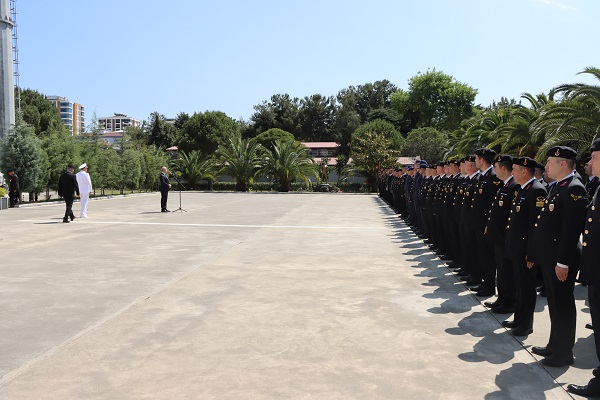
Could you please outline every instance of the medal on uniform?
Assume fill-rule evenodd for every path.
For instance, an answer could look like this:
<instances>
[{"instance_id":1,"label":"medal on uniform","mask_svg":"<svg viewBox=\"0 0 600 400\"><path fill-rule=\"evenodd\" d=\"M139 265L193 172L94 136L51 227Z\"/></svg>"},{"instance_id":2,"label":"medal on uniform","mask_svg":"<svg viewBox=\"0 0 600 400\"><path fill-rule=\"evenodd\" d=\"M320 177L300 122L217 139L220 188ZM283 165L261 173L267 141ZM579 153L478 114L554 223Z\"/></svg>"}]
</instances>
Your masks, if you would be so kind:
<instances>
[{"instance_id":1,"label":"medal on uniform","mask_svg":"<svg viewBox=\"0 0 600 400\"><path fill-rule=\"evenodd\" d=\"M499 206L502 207L503 206L503 202L501 199L499 202Z\"/></svg>"},{"instance_id":2,"label":"medal on uniform","mask_svg":"<svg viewBox=\"0 0 600 400\"><path fill-rule=\"evenodd\" d=\"M520 212L520 206L516 206L516 212Z\"/></svg>"},{"instance_id":3,"label":"medal on uniform","mask_svg":"<svg viewBox=\"0 0 600 400\"><path fill-rule=\"evenodd\" d=\"M549 211L552 212L554 211L554 204L549 204Z\"/></svg>"}]
</instances>

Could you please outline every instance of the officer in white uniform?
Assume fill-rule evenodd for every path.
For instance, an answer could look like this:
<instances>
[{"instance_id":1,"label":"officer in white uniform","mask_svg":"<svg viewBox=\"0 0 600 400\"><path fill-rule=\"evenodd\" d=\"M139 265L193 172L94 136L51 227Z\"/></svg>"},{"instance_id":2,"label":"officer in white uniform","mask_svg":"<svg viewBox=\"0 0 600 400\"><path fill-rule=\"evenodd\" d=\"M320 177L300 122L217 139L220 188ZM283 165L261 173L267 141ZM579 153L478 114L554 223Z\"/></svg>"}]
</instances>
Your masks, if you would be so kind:
<instances>
[{"instance_id":1,"label":"officer in white uniform","mask_svg":"<svg viewBox=\"0 0 600 400\"><path fill-rule=\"evenodd\" d=\"M88 172L88 167L86 163L79 166L79 171L76 175L77 182L79 186L80 193L81 205L80 218L87 218L87 205L89 197L93 190L90 176Z\"/></svg>"}]
</instances>

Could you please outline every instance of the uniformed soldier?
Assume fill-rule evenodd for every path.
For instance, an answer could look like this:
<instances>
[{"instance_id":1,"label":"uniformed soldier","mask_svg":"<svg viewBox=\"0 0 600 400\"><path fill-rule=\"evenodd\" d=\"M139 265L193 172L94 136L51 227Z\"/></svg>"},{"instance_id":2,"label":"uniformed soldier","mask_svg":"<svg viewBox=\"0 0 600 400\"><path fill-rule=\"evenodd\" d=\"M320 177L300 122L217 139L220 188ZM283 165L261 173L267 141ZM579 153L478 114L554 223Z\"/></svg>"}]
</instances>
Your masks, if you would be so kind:
<instances>
[{"instance_id":1,"label":"uniformed soldier","mask_svg":"<svg viewBox=\"0 0 600 400\"><path fill-rule=\"evenodd\" d=\"M480 269L478 265L479 259L477 252L473 248L477 242L475 235L475 229L473 225L473 215L472 206L473 196L479 173L475 163L475 156L469 156L465 158L465 164L464 171L467 175L463 181L461 188L462 194L462 201L460 215L460 221L459 230L461 239L461 250L464 256L463 266L469 274L461 279L466 281L466 284L470 286L476 286L480 284L482 278Z\"/></svg>"},{"instance_id":2,"label":"uniformed soldier","mask_svg":"<svg viewBox=\"0 0 600 400\"><path fill-rule=\"evenodd\" d=\"M21 194L19 181L19 177L17 175L15 170L12 168L8 170L9 180L8 188L9 196L9 208L19 207L20 198Z\"/></svg>"},{"instance_id":3,"label":"uniformed soldier","mask_svg":"<svg viewBox=\"0 0 600 400\"><path fill-rule=\"evenodd\" d=\"M516 296L515 281L512 262L505 251L506 232L506 228L513 200L520 189L520 186L515 181L512 175L513 165L513 160L511 156L507 155L499 155L496 159L494 165L497 176L503 182L495 197L491 207L486 228L485 233L488 238L493 245L495 262L497 270L497 280L498 298L493 302L485 302L484 305L490 307L492 312L497 313L510 313L514 312Z\"/></svg>"},{"instance_id":4,"label":"uniformed soldier","mask_svg":"<svg viewBox=\"0 0 600 400\"><path fill-rule=\"evenodd\" d=\"M480 172L479 178L476 183L472 203L472 214L474 233L476 239L478 259L476 265L482 278L482 283L473 289L478 297L487 297L495 295L496 280L496 269L493 245L484 233L488 220L488 216L492 203L501 184L501 180L497 177L492 164L494 163L496 152L488 148L482 148L475 151L475 162L476 166Z\"/></svg>"},{"instance_id":5,"label":"uniformed soldier","mask_svg":"<svg viewBox=\"0 0 600 400\"><path fill-rule=\"evenodd\" d=\"M600 307L600 270L598 267L598 260L600 260L600 198L597 187L588 205L583 234L581 261L581 280L588 285L588 297L590 312L594 328L594 337L597 357L600 361L600 327ZM567 388L569 392L582 396L590 397L595 396L600 396L600 366L593 370L594 377L584 386L569 384ZM590 166L590 170L585 172L590 176L595 177L597 182L600 175L600 139L596 139L591 147L592 155L591 160L585 164Z\"/></svg>"},{"instance_id":6,"label":"uniformed soldier","mask_svg":"<svg viewBox=\"0 0 600 400\"><path fill-rule=\"evenodd\" d=\"M458 220L456 217L456 201L460 185L463 178L460 169L460 160L453 159L448 164L448 173L450 177L446 190L446 196L444 200L443 211L445 226L445 236L450 250L448 255L452 258L451 266L457 268L456 272L460 274L462 269L460 246L458 227ZM463 202L461 197L460 202Z\"/></svg>"},{"instance_id":7,"label":"uniformed soldier","mask_svg":"<svg viewBox=\"0 0 600 400\"><path fill-rule=\"evenodd\" d=\"M533 332L533 321L536 299L536 291L535 270L532 265L527 265L527 244L533 240L531 236L539 213L544 205L547 193L543 186L534 178L535 161L528 157L513 158L513 169L512 174L516 183L521 187L513 200L506 228L506 253L511 259L515 280L516 295L514 316L512 321L505 321L501 324L508 328L514 328L511 332L514 336L525 336Z\"/></svg>"},{"instance_id":8,"label":"uniformed soldier","mask_svg":"<svg viewBox=\"0 0 600 400\"><path fill-rule=\"evenodd\" d=\"M585 185L587 194L588 194L588 199L590 199L594 196L596 189L600 183L600 179L597 176L593 175L591 161L591 157L587 157L584 161L585 161L584 166L584 170L587 176L588 176L588 180Z\"/></svg>"},{"instance_id":9,"label":"uniformed soldier","mask_svg":"<svg viewBox=\"0 0 600 400\"><path fill-rule=\"evenodd\" d=\"M575 343L576 315L575 301L573 291L578 269L577 262L578 258L577 245L584 224L587 202L587 194L584 186L580 180L575 178L574 171L577 154L573 149L565 146L558 146L548 150L546 168L549 177L557 181L550 193L533 231L533 235L527 251L528 264L536 263L541 266L547 295L551 326L550 336L546 347L533 347L532 352L545 357L541 362L547 366L558 367L574 364L572 349Z\"/></svg>"}]
</instances>

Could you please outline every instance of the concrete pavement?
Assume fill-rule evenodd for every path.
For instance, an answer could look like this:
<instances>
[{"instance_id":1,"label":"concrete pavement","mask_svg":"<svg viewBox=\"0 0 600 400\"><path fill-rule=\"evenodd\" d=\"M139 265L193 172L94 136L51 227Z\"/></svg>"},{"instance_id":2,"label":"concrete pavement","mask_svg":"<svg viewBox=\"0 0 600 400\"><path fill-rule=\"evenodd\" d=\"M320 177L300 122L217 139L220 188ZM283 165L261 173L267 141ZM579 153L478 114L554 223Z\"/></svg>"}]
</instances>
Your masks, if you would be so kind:
<instances>
[{"instance_id":1,"label":"concrete pavement","mask_svg":"<svg viewBox=\"0 0 600 400\"><path fill-rule=\"evenodd\" d=\"M583 328L590 318L585 302L585 288L576 286L579 312L575 365L569 368L544 368L528 350L531 345L545 345L550 327L544 298L539 298L533 333L521 343L500 326L501 318L488 312L377 196L341 194L183 193L183 212L159 213L159 194L137 195L89 202L89 219L62 224L63 203L0 211L2 227L0 281L0 399L274 399L569 399L566 383L586 384L597 363L591 330ZM169 209L178 207L177 194L171 193Z\"/></svg>"}]
</instances>

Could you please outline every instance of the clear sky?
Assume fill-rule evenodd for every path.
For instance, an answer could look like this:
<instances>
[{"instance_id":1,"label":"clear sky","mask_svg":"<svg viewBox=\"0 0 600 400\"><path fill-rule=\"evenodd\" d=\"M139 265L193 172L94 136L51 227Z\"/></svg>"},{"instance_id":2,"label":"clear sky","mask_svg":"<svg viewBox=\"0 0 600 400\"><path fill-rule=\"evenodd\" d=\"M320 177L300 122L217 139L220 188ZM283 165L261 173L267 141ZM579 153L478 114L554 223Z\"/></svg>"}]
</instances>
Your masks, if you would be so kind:
<instances>
[{"instance_id":1,"label":"clear sky","mask_svg":"<svg viewBox=\"0 0 600 400\"><path fill-rule=\"evenodd\" d=\"M17 0L21 87L39 90L42 94L63 96L86 106L86 125L95 111L98 117L110 116L117 111L145 121L153 110L172 118L182 111L189 113L219 110L236 119L251 117L254 106L278 93L286 93L299 98L317 93L329 96L344 88L387 79L404 90L412 76L434 67L479 90L476 103L487 105L501 97L518 98L524 91L537 94L563 83L594 82L591 78L576 74L588 66L600 67L600 0L191 0L35 0Z\"/></svg>"}]
</instances>

